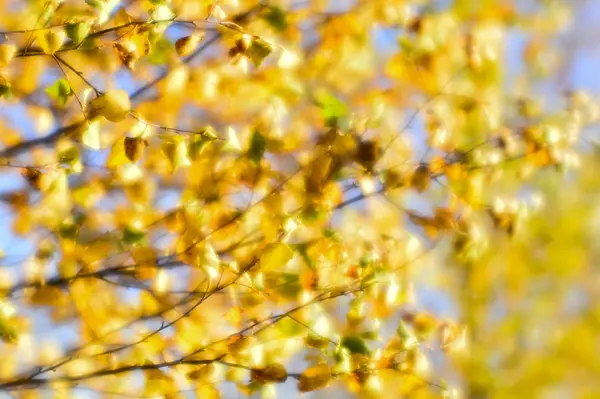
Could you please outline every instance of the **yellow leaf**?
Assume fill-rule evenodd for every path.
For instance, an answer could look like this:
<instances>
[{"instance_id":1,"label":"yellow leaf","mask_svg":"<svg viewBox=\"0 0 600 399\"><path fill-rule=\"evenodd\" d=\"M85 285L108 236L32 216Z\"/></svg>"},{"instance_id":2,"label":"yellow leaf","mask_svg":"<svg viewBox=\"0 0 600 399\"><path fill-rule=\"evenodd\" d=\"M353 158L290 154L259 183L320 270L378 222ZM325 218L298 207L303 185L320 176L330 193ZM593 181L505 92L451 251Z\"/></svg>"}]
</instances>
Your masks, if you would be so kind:
<instances>
[{"instance_id":1,"label":"yellow leaf","mask_svg":"<svg viewBox=\"0 0 600 399\"><path fill-rule=\"evenodd\" d=\"M154 249L150 247L146 247L134 246L131 251L131 255L136 264L135 271L136 269L136 276L140 279L145 280L154 278L156 274L156 254Z\"/></svg>"},{"instance_id":2,"label":"yellow leaf","mask_svg":"<svg viewBox=\"0 0 600 399\"><path fill-rule=\"evenodd\" d=\"M165 270L164 269L160 269L157 274L153 282L153 287L156 292L160 294L166 292L170 285L170 280L169 276Z\"/></svg>"},{"instance_id":3,"label":"yellow leaf","mask_svg":"<svg viewBox=\"0 0 600 399\"><path fill-rule=\"evenodd\" d=\"M99 115L104 116L108 121L117 122L124 120L131 110L131 105L129 97L125 91L118 89L114 90L110 90L91 101L90 105L92 116Z\"/></svg>"},{"instance_id":4,"label":"yellow leaf","mask_svg":"<svg viewBox=\"0 0 600 399\"><path fill-rule=\"evenodd\" d=\"M267 248L263 254L260 261L261 269L264 271L270 271L283 269L287 264L293 257L293 250L286 245L282 243L276 243Z\"/></svg>"},{"instance_id":5,"label":"yellow leaf","mask_svg":"<svg viewBox=\"0 0 600 399\"><path fill-rule=\"evenodd\" d=\"M273 363L264 367L252 369L251 373L251 377L253 381L262 382L277 382L281 383L286 381L288 376L287 371L283 365L279 363Z\"/></svg>"},{"instance_id":6,"label":"yellow leaf","mask_svg":"<svg viewBox=\"0 0 600 399\"><path fill-rule=\"evenodd\" d=\"M100 125L99 121L92 121L84 126L85 130L81 136L82 143L88 147L97 150L101 149L100 130Z\"/></svg>"},{"instance_id":7,"label":"yellow leaf","mask_svg":"<svg viewBox=\"0 0 600 399\"><path fill-rule=\"evenodd\" d=\"M0 316L0 340L6 343L16 343L18 340L18 331L16 327L6 319Z\"/></svg>"},{"instance_id":8,"label":"yellow leaf","mask_svg":"<svg viewBox=\"0 0 600 399\"><path fill-rule=\"evenodd\" d=\"M241 150L241 146L237 137L235 130L231 127L229 127L227 131L227 140L225 146L226 149L231 150L236 152L240 152Z\"/></svg>"},{"instance_id":9,"label":"yellow leaf","mask_svg":"<svg viewBox=\"0 0 600 399\"><path fill-rule=\"evenodd\" d=\"M189 36L183 37L176 41L175 46L177 53L182 57L190 55L197 47L200 42L204 36L204 32L200 33L195 33Z\"/></svg>"},{"instance_id":10,"label":"yellow leaf","mask_svg":"<svg viewBox=\"0 0 600 399\"><path fill-rule=\"evenodd\" d=\"M231 324L237 328L241 327L242 315L242 310L239 306L235 306L231 308L230 308L225 315L226 320Z\"/></svg>"},{"instance_id":11,"label":"yellow leaf","mask_svg":"<svg viewBox=\"0 0 600 399\"><path fill-rule=\"evenodd\" d=\"M188 167L192 164L188 154L188 147L185 138L177 135L178 136L173 136L167 139L163 143L161 147L163 153L167 158L171 166L172 172L174 172L178 169L184 167Z\"/></svg>"},{"instance_id":12,"label":"yellow leaf","mask_svg":"<svg viewBox=\"0 0 600 399\"><path fill-rule=\"evenodd\" d=\"M278 61L278 67L282 68L283 69L289 69L293 68L298 65L300 60L299 59L298 55L286 49L285 48L282 52Z\"/></svg>"},{"instance_id":13,"label":"yellow leaf","mask_svg":"<svg viewBox=\"0 0 600 399\"><path fill-rule=\"evenodd\" d=\"M197 386L195 393L196 393L196 397L200 398L209 399L218 399L221 397L220 392L214 385L210 384L201 384Z\"/></svg>"},{"instance_id":14,"label":"yellow leaf","mask_svg":"<svg viewBox=\"0 0 600 399\"><path fill-rule=\"evenodd\" d=\"M66 37L66 31L62 28L53 28L55 29L50 29L39 31L37 35L37 42L40 47L45 54L52 55L61 48L64 41Z\"/></svg>"},{"instance_id":15,"label":"yellow leaf","mask_svg":"<svg viewBox=\"0 0 600 399\"><path fill-rule=\"evenodd\" d=\"M432 315L428 313L424 312L420 312L415 314L412 320L412 322L415 332L418 336L423 338L428 335L432 333L438 325L438 320Z\"/></svg>"},{"instance_id":16,"label":"yellow leaf","mask_svg":"<svg viewBox=\"0 0 600 399\"><path fill-rule=\"evenodd\" d=\"M0 44L0 68L1 68L9 64L16 54L17 48L14 44Z\"/></svg>"},{"instance_id":17,"label":"yellow leaf","mask_svg":"<svg viewBox=\"0 0 600 399\"><path fill-rule=\"evenodd\" d=\"M121 138L114 143L111 150L106 163L107 167L112 168L116 167L130 163L130 159L127 155L125 148L125 138Z\"/></svg>"},{"instance_id":18,"label":"yellow leaf","mask_svg":"<svg viewBox=\"0 0 600 399\"><path fill-rule=\"evenodd\" d=\"M219 5L216 1L212 7L210 7L210 15L215 18L213 19L219 20L223 20L227 18L227 14ZM226 22L222 23L226 25Z\"/></svg>"},{"instance_id":19,"label":"yellow leaf","mask_svg":"<svg viewBox=\"0 0 600 399\"><path fill-rule=\"evenodd\" d=\"M43 286L35 290L35 291L29 299L31 304L37 305L41 305L58 306L66 304L67 299L64 292L59 288L55 286Z\"/></svg>"},{"instance_id":20,"label":"yellow leaf","mask_svg":"<svg viewBox=\"0 0 600 399\"><path fill-rule=\"evenodd\" d=\"M195 381L211 381L215 377L216 371L214 364L210 363L208 364L202 365L196 369L192 371L187 374L188 379Z\"/></svg>"},{"instance_id":21,"label":"yellow leaf","mask_svg":"<svg viewBox=\"0 0 600 399\"><path fill-rule=\"evenodd\" d=\"M328 385L332 377L330 368L326 364L322 364L317 366L311 367L305 370L301 375L298 384L298 389L302 392L307 392L316 390L324 388Z\"/></svg>"}]
</instances>

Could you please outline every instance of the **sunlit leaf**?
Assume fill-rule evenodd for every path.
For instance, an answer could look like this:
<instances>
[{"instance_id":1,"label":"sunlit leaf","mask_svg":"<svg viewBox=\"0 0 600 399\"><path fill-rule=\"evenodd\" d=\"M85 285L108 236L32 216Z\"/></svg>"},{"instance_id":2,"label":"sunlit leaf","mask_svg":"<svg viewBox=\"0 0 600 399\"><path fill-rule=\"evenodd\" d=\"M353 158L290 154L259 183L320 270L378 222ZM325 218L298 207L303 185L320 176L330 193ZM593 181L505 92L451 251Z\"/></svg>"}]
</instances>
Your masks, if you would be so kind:
<instances>
[{"instance_id":1,"label":"sunlit leaf","mask_svg":"<svg viewBox=\"0 0 600 399\"><path fill-rule=\"evenodd\" d=\"M114 122L119 122L126 118L131 110L131 105L128 94L122 90L110 90L90 102L90 112L94 115L99 115L103 116L108 120Z\"/></svg>"},{"instance_id":2,"label":"sunlit leaf","mask_svg":"<svg viewBox=\"0 0 600 399\"><path fill-rule=\"evenodd\" d=\"M191 166L191 162L188 153L188 147L185 138L181 136L174 136L162 143L162 149L163 153L166 157L171 165L171 169L173 172L180 168Z\"/></svg>"},{"instance_id":3,"label":"sunlit leaf","mask_svg":"<svg viewBox=\"0 0 600 399\"><path fill-rule=\"evenodd\" d=\"M7 66L11 61L14 57L16 55L17 49L16 45L3 43L4 44L0 44L0 68Z\"/></svg>"},{"instance_id":4,"label":"sunlit leaf","mask_svg":"<svg viewBox=\"0 0 600 399\"><path fill-rule=\"evenodd\" d=\"M274 270L280 270L284 269L287 264L293 257L293 251L290 247L285 244L281 243L277 243L268 247L264 252L261 257L261 268L263 271Z\"/></svg>"},{"instance_id":5,"label":"sunlit leaf","mask_svg":"<svg viewBox=\"0 0 600 399\"><path fill-rule=\"evenodd\" d=\"M183 37L179 39L175 42L175 47L178 54L183 57L192 54L199 44L204 37L204 33L195 33L191 35Z\"/></svg>"},{"instance_id":6,"label":"sunlit leaf","mask_svg":"<svg viewBox=\"0 0 600 399\"><path fill-rule=\"evenodd\" d=\"M37 42L40 47L45 54L52 55L61 48L66 38L66 33L64 29L60 28L56 28L52 29L47 29L39 31L36 37L37 38Z\"/></svg>"},{"instance_id":7,"label":"sunlit leaf","mask_svg":"<svg viewBox=\"0 0 600 399\"><path fill-rule=\"evenodd\" d=\"M73 43L79 45L88 35L91 29L91 25L87 23L83 22L77 22L79 23L68 24L65 29L67 36L71 39Z\"/></svg>"},{"instance_id":8,"label":"sunlit leaf","mask_svg":"<svg viewBox=\"0 0 600 399\"><path fill-rule=\"evenodd\" d=\"M45 92L52 98L60 104L64 105L68 102L68 98L74 94L68 81L63 78L59 79L49 87L45 89Z\"/></svg>"},{"instance_id":9,"label":"sunlit leaf","mask_svg":"<svg viewBox=\"0 0 600 399\"><path fill-rule=\"evenodd\" d=\"M316 103L320 107L322 116L326 123L331 126L335 126L340 120L348 116L348 109L346 104L333 95L325 91L323 91L318 93L315 97Z\"/></svg>"}]
</instances>

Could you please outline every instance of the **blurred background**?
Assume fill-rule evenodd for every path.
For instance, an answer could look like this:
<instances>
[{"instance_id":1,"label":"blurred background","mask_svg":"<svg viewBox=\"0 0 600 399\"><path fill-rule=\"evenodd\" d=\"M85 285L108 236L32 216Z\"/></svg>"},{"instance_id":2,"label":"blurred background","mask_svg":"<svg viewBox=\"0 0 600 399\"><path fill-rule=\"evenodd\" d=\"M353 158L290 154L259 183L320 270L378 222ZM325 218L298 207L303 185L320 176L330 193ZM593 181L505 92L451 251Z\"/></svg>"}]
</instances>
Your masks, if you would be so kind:
<instances>
[{"instance_id":1,"label":"blurred background","mask_svg":"<svg viewBox=\"0 0 600 399\"><path fill-rule=\"evenodd\" d=\"M515 192L536 210L527 216L527 230L517 237L494 235L478 249L484 253L472 262L453 255L454 240L442 240L430 249L427 237L416 227L413 233L422 240L425 255L411 265L410 274L414 281L412 307L427 311L441 319L456 320L466 327L462 350L470 355L448 355L437 349L431 349L427 367L434 381L446 381L450 387L457 386L457 396L472 399L497 398L599 398L600 391L600 267L598 263L600 228L600 158L598 124L590 124L581 134L577 147L579 155L572 168L560 173L542 171ZM567 93L583 89L595 100L600 94L600 0L551 1L517 0L509 3L520 12L534 15L539 9L564 26L558 33L524 32L517 27L507 30L502 46L499 63L504 70L502 84L507 93L525 92L532 106L559 110ZM19 168L0 166L0 283L7 285L22 278L42 232L23 237L15 233L16 213L5 202L16 192L29 190ZM42 112L44 91L36 89L23 101L0 103L0 135L16 135L23 139L45 136L61 125L62 114ZM7 355L25 363L35 358L42 345L64 347L77 339L79 332L73 324L56 324L42 311L24 306L18 310L31 321L30 332L19 341L18 350ZM90 80L101 87L115 86L132 93L160 70L160 66L136 75L122 69L116 72L113 79L98 74ZM371 34L375 51L383 64L398 52L398 37L403 32L395 28L374 26ZM344 398L368 396L364 393L351 393L340 384L319 392L299 394L292 380L277 388L276 396L283 398ZM427 149L426 117L419 115L406 131L417 160ZM500 2L467 0L421 2L435 10L462 3L466 7L497 7ZM21 5L21 1L0 0L0 31L14 29L3 25ZM403 383L392 375L384 376L383 397L402 397ZM44 88L62 76L60 70L49 68L38 76L34 86ZM331 0L325 4L323 13L341 13L355 6L353 1ZM177 202L180 192L166 188L157 206L166 209ZM407 196L402 203L424 212L432 209L432 203L425 203L417 196ZM105 162L108 152L87 154L86 164L91 170ZM394 336L401 311L382 327L381 336ZM215 49L198 58L196 66L222 55L223 49ZM223 398L245 397L230 384L224 383ZM206 114L190 108L182 120L184 124ZM304 362L301 353L290 362L289 369L301 369ZM103 397L101 393L74 390L74 397ZM180 37L185 28L173 27L167 32L170 38ZM410 392L411 397L440 397L428 392ZM302 7L301 2L282 2L282 8ZM357 213L368 212L368 207L360 203L353 207ZM27 163L27 156L18 159L15 164ZM307 28L306 36L310 42L311 30ZM339 226L349 223L340 218ZM519 186L519 181L505 184Z\"/></svg>"}]
</instances>

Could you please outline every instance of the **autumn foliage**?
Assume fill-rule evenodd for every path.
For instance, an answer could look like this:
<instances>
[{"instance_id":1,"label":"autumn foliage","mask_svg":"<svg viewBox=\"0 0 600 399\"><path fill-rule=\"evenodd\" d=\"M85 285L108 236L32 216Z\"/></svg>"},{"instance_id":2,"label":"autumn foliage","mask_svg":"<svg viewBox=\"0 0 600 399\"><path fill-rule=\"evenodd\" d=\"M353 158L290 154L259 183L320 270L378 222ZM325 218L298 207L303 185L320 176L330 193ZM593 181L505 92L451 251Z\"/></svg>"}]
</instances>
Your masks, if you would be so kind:
<instances>
[{"instance_id":1,"label":"autumn foliage","mask_svg":"<svg viewBox=\"0 0 600 399\"><path fill-rule=\"evenodd\" d=\"M3 228L0 232L0 392L21 398L68 397L86 392L108 397L166 398L215 398L241 394L291 398L305 392L327 390L349 397L432 398L522 398L564 392L566 397L591 398L599 393L600 320L596 236L600 187L597 181L598 155L583 145L586 130L599 120L598 102L583 91L553 92L554 102L544 102L536 90L558 73L551 57L554 39L570 26L569 1L549 0L524 8L521 1L334 0L0 0L0 205ZM526 42L515 58L507 47L517 32Z\"/></svg>"}]
</instances>

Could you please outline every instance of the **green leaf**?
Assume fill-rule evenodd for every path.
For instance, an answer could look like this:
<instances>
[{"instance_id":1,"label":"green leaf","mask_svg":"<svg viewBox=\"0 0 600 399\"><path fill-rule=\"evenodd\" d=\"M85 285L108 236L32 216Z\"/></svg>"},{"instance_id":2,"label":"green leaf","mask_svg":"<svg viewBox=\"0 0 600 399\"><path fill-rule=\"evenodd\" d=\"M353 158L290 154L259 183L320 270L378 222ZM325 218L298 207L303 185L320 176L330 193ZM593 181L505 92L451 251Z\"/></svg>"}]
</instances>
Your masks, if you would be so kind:
<instances>
[{"instance_id":1,"label":"green leaf","mask_svg":"<svg viewBox=\"0 0 600 399\"><path fill-rule=\"evenodd\" d=\"M9 97L11 93L11 86L9 82L7 80L0 76L0 98L4 96L7 97Z\"/></svg>"},{"instance_id":2,"label":"green leaf","mask_svg":"<svg viewBox=\"0 0 600 399\"><path fill-rule=\"evenodd\" d=\"M264 59L272 52L272 48L270 44L263 40L259 38L254 39L251 45L245 53L252 61L257 68L261 65Z\"/></svg>"},{"instance_id":3,"label":"green leaf","mask_svg":"<svg viewBox=\"0 0 600 399\"><path fill-rule=\"evenodd\" d=\"M364 339L359 336L353 335L345 336L340 343L342 347L347 348L351 353L356 354L370 355L371 352L364 340Z\"/></svg>"},{"instance_id":4,"label":"green leaf","mask_svg":"<svg viewBox=\"0 0 600 399\"><path fill-rule=\"evenodd\" d=\"M339 126L340 122L345 122L349 114L349 111L345 103L344 103L336 97L327 92L323 91L315 95L315 100L317 104L321 109L321 114L323 118L328 126L336 127Z\"/></svg>"},{"instance_id":5,"label":"green leaf","mask_svg":"<svg viewBox=\"0 0 600 399\"><path fill-rule=\"evenodd\" d=\"M67 164L71 164L78 160L80 155L79 156L79 151L77 147L75 146L70 146L70 147L58 153L58 158L61 163Z\"/></svg>"},{"instance_id":6,"label":"green leaf","mask_svg":"<svg viewBox=\"0 0 600 399\"><path fill-rule=\"evenodd\" d=\"M73 93L73 92L68 82L63 78L57 80L54 84L45 89L45 92L52 98L60 104L64 105L67 103L68 99Z\"/></svg>"},{"instance_id":7,"label":"green leaf","mask_svg":"<svg viewBox=\"0 0 600 399\"><path fill-rule=\"evenodd\" d=\"M275 6L269 6L267 12L262 16L264 20L266 20L272 27L281 32L287 29L288 25L287 14L282 8Z\"/></svg>"},{"instance_id":8,"label":"green leaf","mask_svg":"<svg viewBox=\"0 0 600 399\"><path fill-rule=\"evenodd\" d=\"M305 344L310 347L321 349L326 348L331 343L327 339L320 336L312 332L309 332L305 339Z\"/></svg>"},{"instance_id":9,"label":"green leaf","mask_svg":"<svg viewBox=\"0 0 600 399\"><path fill-rule=\"evenodd\" d=\"M101 0L85 0L86 4L90 5L92 7L99 9L105 4L105 2Z\"/></svg>"},{"instance_id":10,"label":"green leaf","mask_svg":"<svg viewBox=\"0 0 600 399\"><path fill-rule=\"evenodd\" d=\"M264 154L266 147L267 142L265 137L257 128L253 134L251 138L250 149L249 147L248 155L251 161L252 161L256 164L259 164Z\"/></svg>"},{"instance_id":11,"label":"green leaf","mask_svg":"<svg viewBox=\"0 0 600 399\"><path fill-rule=\"evenodd\" d=\"M278 332L287 338L296 336L303 335L306 331L305 327L294 320L286 317L277 323L276 326Z\"/></svg>"},{"instance_id":12,"label":"green leaf","mask_svg":"<svg viewBox=\"0 0 600 399\"><path fill-rule=\"evenodd\" d=\"M87 23L81 22L80 23L68 24L65 29L68 37L72 40L74 44L79 45L88 35L91 29L91 25Z\"/></svg>"},{"instance_id":13,"label":"green leaf","mask_svg":"<svg viewBox=\"0 0 600 399\"><path fill-rule=\"evenodd\" d=\"M215 140L210 138L202 134L195 134L190 137L188 147L188 155L190 160L195 160L201 154L208 144Z\"/></svg>"},{"instance_id":14,"label":"green leaf","mask_svg":"<svg viewBox=\"0 0 600 399\"><path fill-rule=\"evenodd\" d=\"M124 230L122 240L127 244L135 244L140 242L145 236L144 232L129 226L127 226Z\"/></svg>"},{"instance_id":15,"label":"green leaf","mask_svg":"<svg viewBox=\"0 0 600 399\"><path fill-rule=\"evenodd\" d=\"M285 298L291 300L297 298L302 290L302 286L298 274L294 273L289 273L269 272L265 274L265 282L267 286L274 287L275 292Z\"/></svg>"},{"instance_id":16,"label":"green leaf","mask_svg":"<svg viewBox=\"0 0 600 399\"><path fill-rule=\"evenodd\" d=\"M360 334L361 337L366 340L377 340L380 336L378 332L374 331L367 331Z\"/></svg>"},{"instance_id":17,"label":"green leaf","mask_svg":"<svg viewBox=\"0 0 600 399\"><path fill-rule=\"evenodd\" d=\"M407 349L417 344L418 342L416 338L412 333L405 323L401 320L396 331L398 336L402 341L402 347Z\"/></svg>"},{"instance_id":18,"label":"green leaf","mask_svg":"<svg viewBox=\"0 0 600 399\"><path fill-rule=\"evenodd\" d=\"M309 246L305 243L300 243L298 244L293 244L294 249L301 257L309 268L310 270L315 271L316 271L316 267L315 263L312 258L311 259L307 252Z\"/></svg>"},{"instance_id":19,"label":"green leaf","mask_svg":"<svg viewBox=\"0 0 600 399\"><path fill-rule=\"evenodd\" d=\"M78 231L78 227L75 223L69 222L63 222L59 227L59 233L60 237L66 239L70 239L72 240L76 238Z\"/></svg>"},{"instance_id":20,"label":"green leaf","mask_svg":"<svg viewBox=\"0 0 600 399\"><path fill-rule=\"evenodd\" d=\"M150 62L157 65L161 65L165 64L168 60L170 55L175 51L175 47L173 43L169 40L163 36L151 35L151 49L148 55L145 59Z\"/></svg>"}]
</instances>

